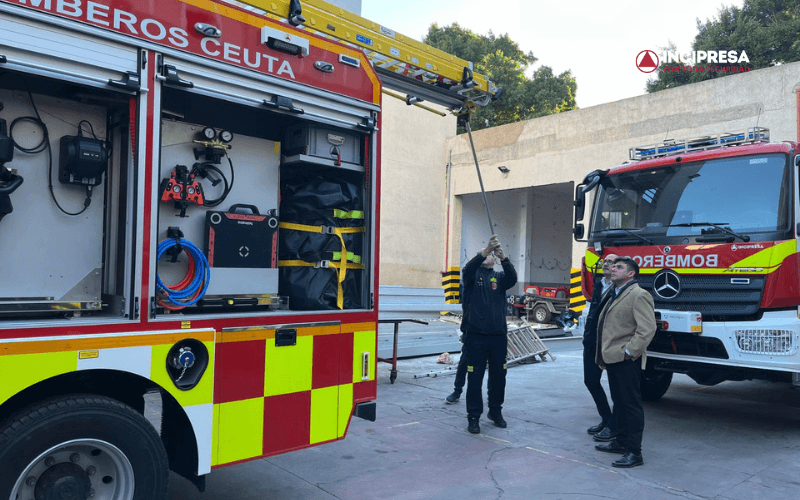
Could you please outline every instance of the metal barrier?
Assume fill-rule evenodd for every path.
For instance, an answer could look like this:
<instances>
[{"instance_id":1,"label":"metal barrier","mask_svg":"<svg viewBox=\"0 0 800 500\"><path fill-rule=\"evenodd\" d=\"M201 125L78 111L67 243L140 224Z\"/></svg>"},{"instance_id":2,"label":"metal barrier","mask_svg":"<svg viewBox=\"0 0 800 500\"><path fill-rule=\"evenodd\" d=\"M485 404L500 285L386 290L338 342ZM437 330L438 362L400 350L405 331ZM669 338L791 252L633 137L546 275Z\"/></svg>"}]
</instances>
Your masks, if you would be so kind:
<instances>
[{"instance_id":1,"label":"metal barrier","mask_svg":"<svg viewBox=\"0 0 800 500\"><path fill-rule=\"evenodd\" d=\"M523 324L516 327L509 327L507 349L506 364L517 363L532 357L539 356L542 361L547 361L546 356L548 356L554 361L556 359L549 351L530 324L523 320Z\"/></svg>"}]
</instances>

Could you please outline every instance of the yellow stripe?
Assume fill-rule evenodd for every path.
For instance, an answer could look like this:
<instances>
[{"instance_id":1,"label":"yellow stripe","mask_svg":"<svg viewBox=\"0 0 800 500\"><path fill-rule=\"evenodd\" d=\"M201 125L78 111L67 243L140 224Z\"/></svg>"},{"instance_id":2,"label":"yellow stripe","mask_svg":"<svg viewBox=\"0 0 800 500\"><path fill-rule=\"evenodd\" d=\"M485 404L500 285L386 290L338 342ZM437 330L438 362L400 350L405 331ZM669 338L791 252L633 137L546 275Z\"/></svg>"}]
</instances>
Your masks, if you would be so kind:
<instances>
[{"instance_id":1,"label":"yellow stripe","mask_svg":"<svg viewBox=\"0 0 800 500\"><path fill-rule=\"evenodd\" d=\"M291 33L308 39L310 45L321 49L335 53L344 54L361 60L361 65L365 73L373 84L373 103L379 105L381 96L381 85L376 74L371 68L371 64L364 53L359 50L333 43L329 41L312 36L307 37L303 35L302 30L299 34L292 30ZM207 11L212 12L237 21L256 27L260 29L267 24L262 17L243 11L225 6L210 0L178 0L180 1Z\"/></svg>"},{"instance_id":2,"label":"yellow stripe","mask_svg":"<svg viewBox=\"0 0 800 500\"><path fill-rule=\"evenodd\" d=\"M165 344L173 344L178 341L190 337L205 342L214 340L215 334L214 330L201 330L197 331L183 331L179 333L143 335L139 334L108 335L104 336L89 335L79 338L38 341L33 339L22 342L8 342L0 343L0 356L24 354L59 352L126 347L149 346Z\"/></svg>"},{"instance_id":3,"label":"yellow stripe","mask_svg":"<svg viewBox=\"0 0 800 500\"><path fill-rule=\"evenodd\" d=\"M797 252L797 244L796 240L788 240L765 249L737 262L729 267L760 267L769 268L778 266L788 257Z\"/></svg>"},{"instance_id":4,"label":"yellow stripe","mask_svg":"<svg viewBox=\"0 0 800 500\"><path fill-rule=\"evenodd\" d=\"M308 262L299 260L281 260L277 263L279 267L316 267L319 263ZM347 262L346 265L346 269L354 269L361 270L365 269L365 264L358 264ZM329 268L338 269L342 267L339 262L333 261L329 261Z\"/></svg>"},{"instance_id":5,"label":"yellow stripe","mask_svg":"<svg viewBox=\"0 0 800 500\"><path fill-rule=\"evenodd\" d=\"M744 268L753 268L753 270L748 270L742 273L752 275L766 275L777 271L784 260L797 252L797 240L787 240L762 250L733 264L726 268L671 268L682 275L692 275L696 274L713 275L731 274L731 269ZM591 251L586 252L586 264L588 268L599 260ZM655 274L662 269L656 268L641 268L639 274ZM688 245L686 249L696 250L700 248L709 248L709 245Z\"/></svg>"},{"instance_id":6,"label":"yellow stripe","mask_svg":"<svg viewBox=\"0 0 800 500\"><path fill-rule=\"evenodd\" d=\"M348 333L362 331L368 331L375 330L375 323L365 322L367 323L359 323L345 324L341 326L341 333Z\"/></svg>"}]
</instances>

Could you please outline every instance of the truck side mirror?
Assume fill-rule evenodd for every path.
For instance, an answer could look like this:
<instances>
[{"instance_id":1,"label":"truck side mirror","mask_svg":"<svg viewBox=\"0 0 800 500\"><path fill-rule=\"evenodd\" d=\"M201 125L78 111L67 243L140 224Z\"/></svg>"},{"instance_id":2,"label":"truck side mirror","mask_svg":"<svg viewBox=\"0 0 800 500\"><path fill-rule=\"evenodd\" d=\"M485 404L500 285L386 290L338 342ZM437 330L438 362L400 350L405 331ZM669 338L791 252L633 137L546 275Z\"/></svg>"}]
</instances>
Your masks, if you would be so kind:
<instances>
[{"instance_id":1,"label":"truck side mirror","mask_svg":"<svg viewBox=\"0 0 800 500\"><path fill-rule=\"evenodd\" d=\"M584 216L585 208L585 193L583 190L583 186L576 187L574 206L575 206L575 222L582 221Z\"/></svg>"},{"instance_id":2,"label":"truck side mirror","mask_svg":"<svg viewBox=\"0 0 800 500\"><path fill-rule=\"evenodd\" d=\"M582 240L584 236L585 230L584 225L581 223L576 223L573 229L573 235L575 240L578 241Z\"/></svg>"}]
</instances>

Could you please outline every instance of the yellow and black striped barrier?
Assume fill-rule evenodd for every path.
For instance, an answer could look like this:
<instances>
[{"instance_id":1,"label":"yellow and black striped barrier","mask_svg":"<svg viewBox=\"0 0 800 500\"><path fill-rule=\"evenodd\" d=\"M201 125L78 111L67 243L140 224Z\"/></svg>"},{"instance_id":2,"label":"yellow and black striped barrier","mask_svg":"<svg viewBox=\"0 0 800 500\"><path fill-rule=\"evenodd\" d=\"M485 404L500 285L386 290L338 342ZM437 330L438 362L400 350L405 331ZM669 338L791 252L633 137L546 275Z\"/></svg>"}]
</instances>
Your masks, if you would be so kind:
<instances>
[{"instance_id":1,"label":"yellow and black striped barrier","mask_svg":"<svg viewBox=\"0 0 800 500\"><path fill-rule=\"evenodd\" d=\"M586 306L587 299L583 294L581 286L581 269L571 269L570 288L570 309L577 312L582 311Z\"/></svg>"},{"instance_id":2,"label":"yellow and black striped barrier","mask_svg":"<svg viewBox=\"0 0 800 500\"><path fill-rule=\"evenodd\" d=\"M460 267L450 267L448 271L442 273L442 284L445 294L445 302L448 304L460 304Z\"/></svg>"}]
</instances>

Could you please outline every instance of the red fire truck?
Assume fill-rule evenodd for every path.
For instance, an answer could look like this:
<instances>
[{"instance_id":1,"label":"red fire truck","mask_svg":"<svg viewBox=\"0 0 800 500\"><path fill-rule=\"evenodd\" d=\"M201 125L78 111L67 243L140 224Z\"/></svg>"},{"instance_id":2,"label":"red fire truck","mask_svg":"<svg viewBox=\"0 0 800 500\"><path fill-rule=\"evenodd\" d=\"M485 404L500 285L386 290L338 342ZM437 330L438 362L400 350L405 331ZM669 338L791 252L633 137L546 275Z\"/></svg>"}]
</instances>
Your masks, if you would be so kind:
<instances>
[{"instance_id":1,"label":"red fire truck","mask_svg":"<svg viewBox=\"0 0 800 500\"><path fill-rule=\"evenodd\" d=\"M324 2L271 1L229 2L206 0L0 0L0 344L0 496L24 500L42 498L149 500L165 498L168 469L202 487L211 469L343 439L352 415L375 419L381 118L382 87L405 92L408 104L424 99L461 113L487 101L496 90L464 61L441 57L382 27L360 28L357 15L342 19L324 10Z\"/></svg>"},{"instance_id":2,"label":"red fire truck","mask_svg":"<svg viewBox=\"0 0 800 500\"><path fill-rule=\"evenodd\" d=\"M583 291L591 297L593 278L597 276L601 258L611 253L632 257L640 266L639 284L653 294L658 330L647 351L648 363L643 373L643 398L658 399L667 391L674 373L684 373L702 385L712 385L727 380L763 379L796 383L800 380L800 321L800 261L797 244L798 201L797 142L770 143L768 129L752 128L717 135L665 142L629 149L629 162L614 168L590 173L576 190L575 239L583 238L583 219L586 194L596 189L588 227L588 245L583 266Z\"/></svg>"}]
</instances>

